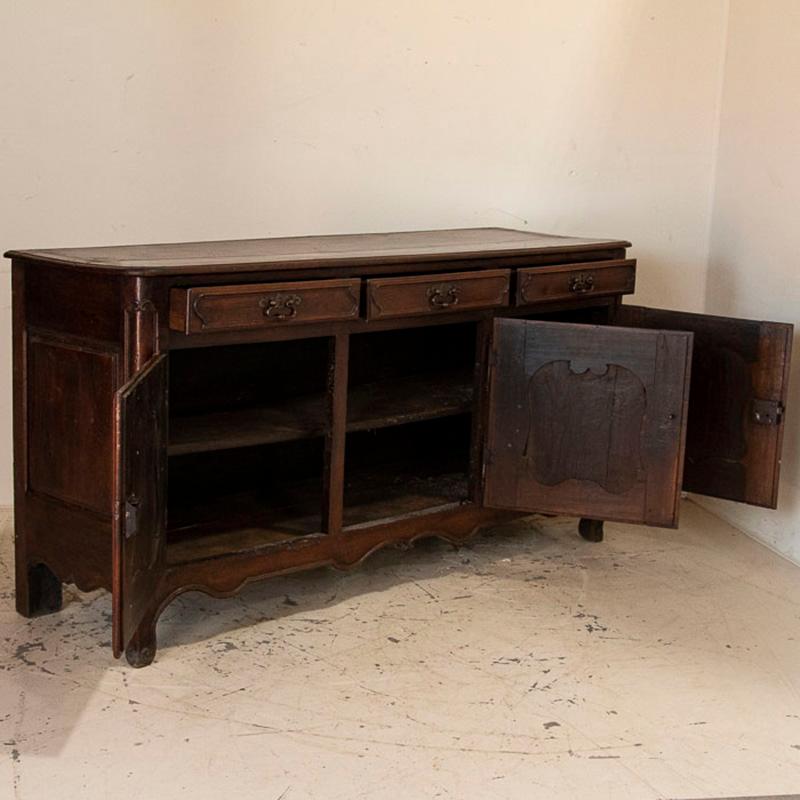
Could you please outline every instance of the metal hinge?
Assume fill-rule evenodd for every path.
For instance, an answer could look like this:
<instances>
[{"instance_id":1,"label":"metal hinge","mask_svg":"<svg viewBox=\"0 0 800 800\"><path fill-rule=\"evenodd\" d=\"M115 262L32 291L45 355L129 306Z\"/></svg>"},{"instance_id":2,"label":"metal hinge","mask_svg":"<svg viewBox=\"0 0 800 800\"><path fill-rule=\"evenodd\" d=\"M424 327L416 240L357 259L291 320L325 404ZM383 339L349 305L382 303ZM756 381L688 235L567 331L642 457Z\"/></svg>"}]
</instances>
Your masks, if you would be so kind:
<instances>
[{"instance_id":1,"label":"metal hinge","mask_svg":"<svg viewBox=\"0 0 800 800\"><path fill-rule=\"evenodd\" d=\"M140 503L140 499L135 494L131 494L127 499L125 503L124 522L124 535L127 540L136 534L138 529L138 511Z\"/></svg>"},{"instance_id":2,"label":"metal hinge","mask_svg":"<svg viewBox=\"0 0 800 800\"><path fill-rule=\"evenodd\" d=\"M780 401L758 399L754 399L752 405L752 416L754 423L762 425L778 425L782 418L785 409Z\"/></svg>"}]
</instances>

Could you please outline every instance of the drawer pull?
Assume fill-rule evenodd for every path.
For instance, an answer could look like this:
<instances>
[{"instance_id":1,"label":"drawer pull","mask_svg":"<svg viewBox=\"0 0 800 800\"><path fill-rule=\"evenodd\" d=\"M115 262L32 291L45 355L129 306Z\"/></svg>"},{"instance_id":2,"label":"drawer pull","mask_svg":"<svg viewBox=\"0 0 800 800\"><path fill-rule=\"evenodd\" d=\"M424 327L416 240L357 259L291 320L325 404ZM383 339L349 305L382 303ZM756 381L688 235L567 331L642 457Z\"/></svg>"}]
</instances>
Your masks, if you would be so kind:
<instances>
[{"instance_id":1,"label":"drawer pull","mask_svg":"<svg viewBox=\"0 0 800 800\"><path fill-rule=\"evenodd\" d=\"M460 290L456 285L451 285L447 287L442 286L429 288L427 292L428 301L432 308L443 309L457 305L459 301Z\"/></svg>"},{"instance_id":2,"label":"drawer pull","mask_svg":"<svg viewBox=\"0 0 800 800\"><path fill-rule=\"evenodd\" d=\"M281 295L279 294L262 298L259 303L265 317L279 321L293 318L297 313L297 307L302 303L302 298L297 295Z\"/></svg>"},{"instance_id":3,"label":"drawer pull","mask_svg":"<svg viewBox=\"0 0 800 800\"><path fill-rule=\"evenodd\" d=\"M371 320L436 315L446 315L464 311L496 308L508 305L510 269L487 270L469 272L410 275L401 277L371 278L367 281L367 318Z\"/></svg>"},{"instance_id":4,"label":"drawer pull","mask_svg":"<svg viewBox=\"0 0 800 800\"><path fill-rule=\"evenodd\" d=\"M592 274L582 273L571 278L570 281L569 288L570 292L578 294L587 293L594 289L594 278Z\"/></svg>"}]
</instances>

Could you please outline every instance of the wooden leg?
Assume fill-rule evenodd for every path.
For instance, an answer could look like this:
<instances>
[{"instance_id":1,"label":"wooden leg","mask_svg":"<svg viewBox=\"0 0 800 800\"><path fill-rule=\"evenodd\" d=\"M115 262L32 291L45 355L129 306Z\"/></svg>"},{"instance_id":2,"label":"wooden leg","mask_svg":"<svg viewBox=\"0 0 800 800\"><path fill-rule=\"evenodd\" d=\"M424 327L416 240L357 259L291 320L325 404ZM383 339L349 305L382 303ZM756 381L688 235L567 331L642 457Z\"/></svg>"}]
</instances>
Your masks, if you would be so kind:
<instances>
[{"instance_id":1,"label":"wooden leg","mask_svg":"<svg viewBox=\"0 0 800 800\"><path fill-rule=\"evenodd\" d=\"M16 586L16 607L20 614L30 617L52 613L59 611L62 606L62 585L60 580L45 564L37 564L18 570Z\"/></svg>"},{"instance_id":2,"label":"wooden leg","mask_svg":"<svg viewBox=\"0 0 800 800\"><path fill-rule=\"evenodd\" d=\"M579 532L582 538L590 542L597 543L602 542L604 538L604 524L603 520L599 520L582 518L579 523Z\"/></svg>"},{"instance_id":3,"label":"wooden leg","mask_svg":"<svg viewBox=\"0 0 800 800\"><path fill-rule=\"evenodd\" d=\"M146 618L142 622L125 650L125 655L129 665L135 668L141 668L150 665L154 660L157 648L156 635L156 619Z\"/></svg>"}]
</instances>

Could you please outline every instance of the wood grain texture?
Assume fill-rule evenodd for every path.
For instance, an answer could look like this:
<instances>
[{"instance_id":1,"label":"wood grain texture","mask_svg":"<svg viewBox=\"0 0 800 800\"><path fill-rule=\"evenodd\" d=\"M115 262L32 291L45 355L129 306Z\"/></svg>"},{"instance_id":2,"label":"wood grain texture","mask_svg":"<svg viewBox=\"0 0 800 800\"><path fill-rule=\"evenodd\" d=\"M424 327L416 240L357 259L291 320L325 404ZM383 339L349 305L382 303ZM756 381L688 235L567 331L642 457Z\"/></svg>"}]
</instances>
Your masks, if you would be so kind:
<instances>
[{"instance_id":1,"label":"wood grain texture","mask_svg":"<svg viewBox=\"0 0 800 800\"><path fill-rule=\"evenodd\" d=\"M170 302L170 328L188 335L223 331L346 320L359 316L360 283L358 279L338 280L312 281L181 288L172 288Z\"/></svg>"},{"instance_id":2,"label":"wood grain texture","mask_svg":"<svg viewBox=\"0 0 800 800\"><path fill-rule=\"evenodd\" d=\"M491 309L458 310L445 314L432 313L428 315L370 320L363 317L333 324L328 323L300 325L291 327L281 326L248 330L204 334L203 336L190 336L174 331L170 332L169 345L171 351L187 351L214 348L224 345L269 342L301 341L330 335L334 326L336 332L355 334L395 330L408 330L416 328L432 328L460 323L477 322L497 316L510 317L537 317L572 310L596 309L601 315L614 304L614 297L600 297L582 296L563 301L555 301L520 307L509 306L497 310Z\"/></svg>"},{"instance_id":3,"label":"wood grain texture","mask_svg":"<svg viewBox=\"0 0 800 800\"><path fill-rule=\"evenodd\" d=\"M635 288L636 260L612 260L601 264L580 264L544 270L537 268L527 268L518 270L516 304L520 306L567 299L571 297L632 294Z\"/></svg>"},{"instance_id":4,"label":"wood grain texture","mask_svg":"<svg viewBox=\"0 0 800 800\"><path fill-rule=\"evenodd\" d=\"M113 591L114 651L117 656L128 646L143 621L147 607L161 579L164 560L166 526L167 356L161 355L153 358L146 367L117 393L115 400L115 467L113 532L114 584Z\"/></svg>"},{"instance_id":5,"label":"wood grain texture","mask_svg":"<svg viewBox=\"0 0 800 800\"><path fill-rule=\"evenodd\" d=\"M348 393L349 337L345 334L340 334L330 339L325 422L325 442L322 484L323 499L322 508L322 527L324 532L330 535L340 535L343 525L343 505L346 437L348 424Z\"/></svg>"},{"instance_id":6,"label":"wood grain texture","mask_svg":"<svg viewBox=\"0 0 800 800\"><path fill-rule=\"evenodd\" d=\"M630 331L593 326L516 320L496 320L494 332L494 351L486 464L485 504L491 507L576 515L589 518L623 520L663 526L676 526L683 437L686 421L687 378L691 359L691 334Z\"/></svg>"},{"instance_id":7,"label":"wood grain texture","mask_svg":"<svg viewBox=\"0 0 800 800\"><path fill-rule=\"evenodd\" d=\"M499 308L509 304L510 270L485 270L477 272L445 273L433 276L415 276L391 278L375 278L367 281L367 319L372 320L391 318L450 314L467 310Z\"/></svg>"},{"instance_id":8,"label":"wood grain texture","mask_svg":"<svg viewBox=\"0 0 800 800\"><path fill-rule=\"evenodd\" d=\"M44 563L57 575L62 582L75 584L81 591L91 591L101 588L111 591L112 587L112 563L111 520L109 513L100 514L42 495L28 494L23 508L26 525L24 536L28 564Z\"/></svg>"},{"instance_id":9,"label":"wood grain texture","mask_svg":"<svg viewBox=\"0 0 800 800\"><path fill-rule=\"evenodd\" d=\"M349 568L379 548L434 534L459 543L480 528L527 510L583 516L582 533L599 540L603 518L675 525L683 459L691 333L703 340L706 325L618 309L621 295L633 288L634 262L624 260L625 241L568 239L494 229L30 252L14 260L14 361L18 609L27 614L57 610L60 581L74 581L81 588L112 587L115 653L142 667L155 657L157 617L169 599L192 588L227 597L249 580L324 565ZM784 401L791 331L788 326L731 320L711 324L696 367L709 377L708 398L692 406L721 416L720 426L698 426L686 481L717 459L734 472L744 468L743 497L775 497L782 427L762 423L751 433L741 422ZM358 291L365 280L387 294L392 316L367 318ZM627 316L634 329L592 326ZM206 292L197 316L190 297ZM509 286L522 305L508 307ZM729 474L721 484L742 488ZM278 319L265 315L270 298ZM48 431L66 446L52 447ZM549 322L524 320L545 314ZM348 309L337 316L342 296Z\"/></svg>"},{"instance_id":10,"label":"wood grain texture","mask_svg":"<svg viewBox=\"0 0 800 800\"><path fill-rule=\"evenodd\" d=\"M617 364L601 365L599 374L591 369L576 374L568 360L550 362L542 366L532 375L527 388L528 428L523 455L529 460L536 481L546 486L555 486L569 479L575 479L594 482L610 494L621 494L633 488L643 470L642 431L646 409L646 390L640 378L631 370ZM582 431L589 428L592 440L583 447L565 446L572 431ZM558 415L547 414L560 407L564 410Z\"/></svg>"},{"instance_id":11,"label":"wood grain texture","mask_svg":"<svg viewBox=\"0 0 800 800\"><path fill-rule=\"evenodd\" d=\"M788 390L788 380L793 328L787 324L736 319L623 305L618 309L616 324L650 329L691 331L695 336L683 487L688 491L771 508L776 507L784 426L780 420L777 424L761 424L754 419L754 403L760 399L786 406Z\"/></svg>"},{"instance_id":12,"label":"wood grain texture","mask_svg":"<svg viewBox=\"0 0 800 800\"><path fill-rule=\"evenodd\" d=\"M274 443L326 435L329 413L325 394L319 393L287 399L276 404L172 417L170 426L169 455L176 455ZM421 374L384 381L356 385L349 393L346 408L346 431L351 432L376 429L457 414L469 410L473 396L471 376L464 371L445 371L438 374Z\"/></svg>"},{"instance_id":13,"label":"wood grain texture","mask_svg":"<svg viewBox=\"0 0 800 800\"><path fill-rule=\"evenodd\" d=\"M70 335L113 342L119 340L123 324L124 304L122 298L122 280L120 276L99 273L79 274L73 269L62 265L30 262L23 259L17 262L20 269L25 271L26 289L27 325L53 332L62 332Z\"/></svg>"},{"instance_id":14,"label":"wood grain texture","mask_svg":"<svg viewBox=\"0 0 800 800\"><path fill-rule=\"evenodd\" d=\"M32 334L28 337L27 352L27 403L26 416L30 423L27 486L29 491L46 495L106 515L110 514L111 484L112 401L118 369L117 352L101 344L81 339Z\"/></svg>"},{"instance_id":15,"label":"wood grain texture","mask_svg":"<svg viewBox=\"0 0 800 800\"><path fill-rule=\"evenodd\" d=\"M464 229L259 239L228 241L13 251L4 254L9 257L68 264L78 269L89 271L144 275L195 274L227 272L247 272L271 266L287 269L305 269L324 266L353 265L407 264L422 261L449 260L479 256L508 256L534 254L550 251L554 254L623 249L631 245L626 241L567 237L501 228Z\"/></svg>"}]
</instances>

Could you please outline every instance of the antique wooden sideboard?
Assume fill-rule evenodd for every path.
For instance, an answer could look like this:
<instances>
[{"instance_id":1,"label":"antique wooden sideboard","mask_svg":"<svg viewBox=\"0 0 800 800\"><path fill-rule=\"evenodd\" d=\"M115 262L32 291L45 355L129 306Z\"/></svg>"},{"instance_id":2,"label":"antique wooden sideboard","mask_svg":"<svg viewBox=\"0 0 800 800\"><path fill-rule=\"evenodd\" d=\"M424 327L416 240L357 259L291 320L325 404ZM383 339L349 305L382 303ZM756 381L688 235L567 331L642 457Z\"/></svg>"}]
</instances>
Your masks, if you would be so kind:
<instances>
[{"instance_id":1,"label":"antique wooden sideboard","mask_svg":"<svg viewBox=\"0 0 800 800\"><path fill-rule=\"evenodd\" d=\"M455 543L515 515L533 512L576 516L585 539L600 541L603 519L676 527L681 489L758 505L775 507L792 326L635 307L620 303L634 288L636 263L625 256L628 242L559 237L502 229L460 230L95 248L12 251L14 336L16 592L18 612L28 616L60 609L62 581L113 593L113 653L140 667L155 658L157 617L168 602L186 590L231 596L249 580L324 565L350 568L376 549L435 534Z\"/></svg>"}]
</instances>

